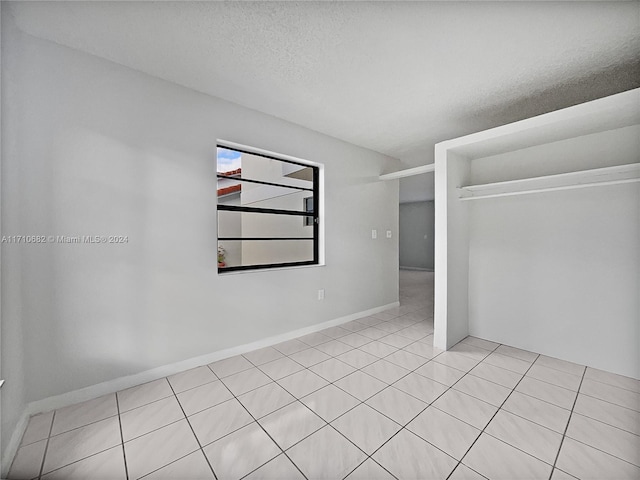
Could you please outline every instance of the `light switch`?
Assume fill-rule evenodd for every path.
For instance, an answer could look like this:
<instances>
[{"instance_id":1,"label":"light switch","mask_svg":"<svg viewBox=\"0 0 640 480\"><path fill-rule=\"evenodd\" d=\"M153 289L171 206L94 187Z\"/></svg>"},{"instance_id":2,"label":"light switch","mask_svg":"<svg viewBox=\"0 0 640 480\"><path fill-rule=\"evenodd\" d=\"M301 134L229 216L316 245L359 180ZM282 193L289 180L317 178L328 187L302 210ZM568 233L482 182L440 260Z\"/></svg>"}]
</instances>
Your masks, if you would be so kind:
<instances>
[{"instance_id":1,"label":"light switch","mask_svg":"<svg viewBox=\"0 0 640 480\"><path fill-rule=\"evenodd\" d=\"M373 239L377 239L377 230L373 229L371 233L371 238Z\"/></svg>"},{"instance_id":2,"label":"light switch","mask_svg":"<svg viewBox=\"0 0 640 480\"><path fill-rule=\"evenodd\" d=\"M388 238L392 238L392 232L391 230L387 230L386 233L386 237Z\"/></svg>"}]
</instances>

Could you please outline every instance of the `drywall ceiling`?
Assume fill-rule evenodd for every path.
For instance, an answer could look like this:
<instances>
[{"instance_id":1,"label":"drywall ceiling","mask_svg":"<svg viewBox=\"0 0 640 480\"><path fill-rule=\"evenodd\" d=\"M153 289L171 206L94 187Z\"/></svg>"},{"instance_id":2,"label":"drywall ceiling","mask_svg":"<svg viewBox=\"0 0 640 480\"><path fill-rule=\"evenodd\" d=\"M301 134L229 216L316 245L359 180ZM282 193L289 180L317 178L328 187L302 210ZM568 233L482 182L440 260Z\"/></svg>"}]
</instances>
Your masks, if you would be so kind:
<instances>
[{"instance_id":1,"label":"drywall ceiling","mask_svg":"<svg viewBox=\"0 0 640 480\"><path fill-rule=\"evenodd\" d=\"M640 86L640 3L634 2L344 2L67 2L3 2L3 15L11 15L20 29L29 34L96 55L201 92L220 97L400 159L404 168L433 162L434 143Z\"/></svg>"}]
</instances>

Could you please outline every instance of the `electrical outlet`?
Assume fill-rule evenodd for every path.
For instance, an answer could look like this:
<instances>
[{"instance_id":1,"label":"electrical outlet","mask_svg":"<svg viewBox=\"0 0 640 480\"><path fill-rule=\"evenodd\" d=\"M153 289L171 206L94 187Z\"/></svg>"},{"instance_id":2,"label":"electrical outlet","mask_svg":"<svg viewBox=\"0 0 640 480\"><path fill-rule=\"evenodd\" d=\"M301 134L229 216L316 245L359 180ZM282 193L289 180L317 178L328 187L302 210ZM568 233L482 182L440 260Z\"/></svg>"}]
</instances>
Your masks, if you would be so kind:
<instances>
[{"instance_id":1,"label":"electrical outlet","mask_svg":"<svg viewBox=\"0 0 640 480\"><path fill-rule=\"evenodd\" d=\"M325 296L325 290L323 289L319 289L318 292L318 300L324 300Z\"/></svg>"},{"instance_id":2,"label":"electrical outlet","mask_svg":"<svg viewBox=\"0 0 640 480\"><path fill-rule=\"evenodd\" d=\"M373 229L371 235L372 239L377 239L377 230Z\"/></svg>"},{"instance_id":3,"label":"electrical outlet","mask_svg":"<svg viewBox=\"0 0 640 480\"><path fill-rule=\"evenodd\" d=\"M387 230L386 233L386 238L392 238L392 232L391 230Z\"/></svg>"}]
</instances>

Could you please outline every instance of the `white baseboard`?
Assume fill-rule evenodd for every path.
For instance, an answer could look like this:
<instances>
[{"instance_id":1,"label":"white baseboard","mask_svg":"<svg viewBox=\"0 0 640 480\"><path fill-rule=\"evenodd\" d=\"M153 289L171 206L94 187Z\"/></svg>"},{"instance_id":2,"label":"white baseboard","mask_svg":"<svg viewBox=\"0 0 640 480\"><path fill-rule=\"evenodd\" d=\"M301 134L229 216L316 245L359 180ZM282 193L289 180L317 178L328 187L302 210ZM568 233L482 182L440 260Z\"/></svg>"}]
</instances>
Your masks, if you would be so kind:
<instances>
[{"instance_id":1,"label":"white baseboard","mask_svg":"<svg viewBox=\"0 0 640 480\"><path fill-rule=\"evenodd\" d=\"M428 268L414 267L404 266L400 266L399 269L402 270L408 270L421 271L432 272L435 270Z\"/></svg>"},{"instance_id":2,"label":"white baseboard","mask_svg":"<svg viewBox=\"0 0 640 480\"><path fill-rule=\"evenodd\" d=\"M341 317L318 324L270 337L250 343L226 349L148 370L136 374L118 378L80 389L32 402L27 404L6 448L2 457L3 477L7 475L12 461L18 449L29 419L33 415L61 408L152 381L190 369L254 350L270 346L331 327L336 326L392 308L399 306L399 301L393 303Z\"/></svg>"}]
</instances>

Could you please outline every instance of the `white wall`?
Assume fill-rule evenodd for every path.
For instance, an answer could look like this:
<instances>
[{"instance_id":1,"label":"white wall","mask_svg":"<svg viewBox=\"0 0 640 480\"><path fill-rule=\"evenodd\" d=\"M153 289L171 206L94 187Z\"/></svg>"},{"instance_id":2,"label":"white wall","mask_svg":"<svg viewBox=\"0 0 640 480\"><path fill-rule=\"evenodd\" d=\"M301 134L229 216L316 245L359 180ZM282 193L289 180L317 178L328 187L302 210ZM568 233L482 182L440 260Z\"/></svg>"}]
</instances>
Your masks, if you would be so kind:
<instances>
[{"instance_id":1,"label":"white wall","mask_svg":"<svg viewBox=\"0 0 640 480\"><path fill-rule=\"evenodd\" d=\"M399 257L400 267L415 268L433 270L434 266L434 201L422 202L401 203L399 207Z\"/></svg>"},{"instance_id":2,"label":"white wall","mask_svg":"<svg viewBox=\"0 0 640 480\"><path fill-rule=\"evenodd\" d=\"M636 378L640 378L640 310L639 305L640 277L640 188L638 183L464 202L469 204L469 334ZM640 151L640 126L632 126L470 161L473 184L582 169L638 162Z\"/></svg>"},{"instance_id":3,"label":"white wall","mask_svg":"<svg viewBox=\"0 0 640 480\"><path fill-rule=\"evenodd\" d=\"M3 407L3 437L11 434L23 404L120 377L398 301L397 238L371 240L371 228L397 230L398 182L378 182L378 176L392 159L251 110L168 83L104 60L19 33L10 22L11 7L3 4L3 114L2 229L4 235L128 235L128 243L120 245L2 245L2 368L8 370ZM224 139L325 164L326 266L219 276L216 272L216 139ZM316 300L318 288L327 290L323 303Z\"/></svg>"}]
</instances>

